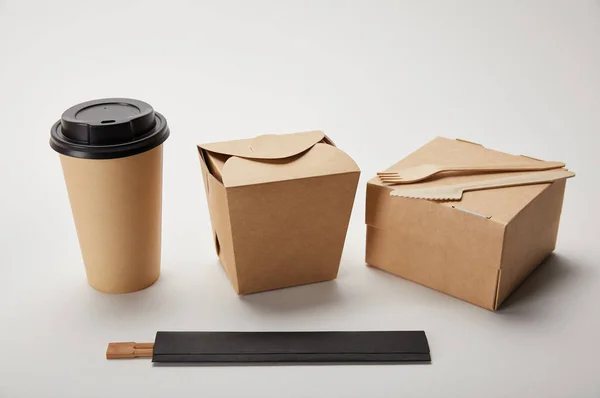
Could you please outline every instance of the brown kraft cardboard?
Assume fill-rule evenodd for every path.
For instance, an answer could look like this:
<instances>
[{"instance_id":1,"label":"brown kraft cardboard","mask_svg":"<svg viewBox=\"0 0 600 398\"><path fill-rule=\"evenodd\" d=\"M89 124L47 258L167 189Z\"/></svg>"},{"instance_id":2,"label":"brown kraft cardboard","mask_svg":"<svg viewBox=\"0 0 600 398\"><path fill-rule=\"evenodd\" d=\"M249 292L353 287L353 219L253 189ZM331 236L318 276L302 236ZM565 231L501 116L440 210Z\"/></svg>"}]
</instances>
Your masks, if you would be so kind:
<instances>
[{"instance_id":1,"label":"brown kraft cardboard","mask_svg":"<svg viewBox=\"0 0 600 398\"><path fill-rule=\"evenodd\" d=\"M465 192L461 200L451 201L437 201L391 196L394 186L386 186L376 176L367 183L366 223L367 227L366 264L373 266L485 308L495 310L535 267L541 263L555 248L566 180L562 179L550 183L498 188ZM540 160L522 156L516 156L491 150L470 142L440 138L436 138L387 170L398 170L427 163L442 164L534 164ZM488 173L448 172L417 184L423 187L432 187L465 182L482 181L491 178ZM492 178L529 173L524 172L494 173Z\"/></svg>"},{"instance_id":2,"label":"brown kraft cardboard","mask_svg":"<svg viewBox=\"0 0 600 398\"><path fill-rule=\"evenodd\" d=\"M162 145L137 155L114 159L84 159L60 155L61 162L84 263L89 284L97 290L108 293L123 293L137 291L153 284L159 278L161 251L162 156Z\"/></svg>"},{"instance_id":3,"label":"brown kraft cardboard","mask_svg":"<svg viewBox=\"0 0 600 398\"><path fill-rule=\"evenodd\" d=\"M198 148L217 254L238 295L334 279L336 279L360 172L355 162L319 130L301 133L278 135L263 135L255 138L199 145Z\"/></svg>"}]
</instances>

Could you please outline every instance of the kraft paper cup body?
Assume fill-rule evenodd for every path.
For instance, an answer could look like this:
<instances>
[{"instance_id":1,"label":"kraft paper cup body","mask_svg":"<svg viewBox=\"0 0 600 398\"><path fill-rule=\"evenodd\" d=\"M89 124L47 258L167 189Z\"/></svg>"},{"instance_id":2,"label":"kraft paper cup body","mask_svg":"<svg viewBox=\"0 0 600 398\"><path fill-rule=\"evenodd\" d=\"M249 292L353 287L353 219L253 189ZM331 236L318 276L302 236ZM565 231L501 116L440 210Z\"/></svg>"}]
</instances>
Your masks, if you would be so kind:
<instances>
[{"instance_id":1,"label":"kraft paper cup body","mask_svg":"<svg viewBox=\"0 0 600 398\"><path fill-rule=\"evenodd\" d=\"M62 167L88 281L90 285L101 292L112 293L122 293L138 291L151 285L159 278L161 255L162 178L162 161L163 145L143 153L123 158L102 160L92 159L83 159L60 155Z\"/></svg>"},{"instance_id":2,"label":"kraft paper cup body","mask_svg":"<svg viewBox=\"0 0 600 398\"><path fill-rule=\"evenodd\" d=\"M161 257L162 183L163 143L170 134L165 118L142 101L120 98L112 98L85 102L69 108L52 128L50 142L51 147L59 153L88 283L97 290L108 293L126 293L141 290L151 285L159 278Z\"/></svg>"}]
</instances>

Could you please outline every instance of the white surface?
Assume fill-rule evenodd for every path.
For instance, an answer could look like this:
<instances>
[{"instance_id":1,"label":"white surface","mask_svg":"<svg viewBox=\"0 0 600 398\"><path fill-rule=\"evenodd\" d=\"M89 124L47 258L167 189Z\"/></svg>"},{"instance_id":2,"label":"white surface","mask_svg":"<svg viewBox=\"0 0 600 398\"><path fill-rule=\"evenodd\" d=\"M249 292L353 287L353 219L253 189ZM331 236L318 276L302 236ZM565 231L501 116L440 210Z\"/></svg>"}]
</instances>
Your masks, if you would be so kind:
<instances>
[{"instance_id":1,"label":"white surface","mask_svg":"<svg viewBox=\"0 0 600 398\"><path fill-rule=\"evenodd\" d=\"M600 115L600 1L524 1L252 2L122 2L46 1L35 4L14 0L0 1L0 107L2 134L0 213L0 397L113 397L216 396L279 397L290 396L599 397L600 301L598 186ZM564 162L579 175L568 183L556 256L532 275L501 311L495 314L363 265L365 180L436 136L462 137L498 150ZM238 298L216 260L195 144L267 133L295 132L321 128L358 162L363 171L338 281ZM167 117L173 133L165 148L163 276L156 285L140 293L118 296L100 294L87 286L58 157L48 146L49 128L67 107L82 101L106 96L126 96L146 100ZM147 361L106 361L103 354L108 341L123 340L151 341L156 330L316 330L425 329L433 355L433 364L404 366L154 367Z\"/></svg>"}]
</instances>

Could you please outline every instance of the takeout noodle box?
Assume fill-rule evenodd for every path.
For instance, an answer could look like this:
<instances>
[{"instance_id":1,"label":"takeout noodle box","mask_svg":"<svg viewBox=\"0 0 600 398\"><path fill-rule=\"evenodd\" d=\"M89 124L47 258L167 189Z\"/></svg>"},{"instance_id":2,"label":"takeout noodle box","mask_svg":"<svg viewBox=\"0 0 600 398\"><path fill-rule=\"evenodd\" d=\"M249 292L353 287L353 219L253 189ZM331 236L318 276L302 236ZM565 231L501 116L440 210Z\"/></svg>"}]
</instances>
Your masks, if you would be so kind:
<instances>
[{"instance_id":1,"label":"takeout noodle box","mask_svg":"<svg viewBox=\"0 0 600 398\"><path fill-rule=\"evenodd\" d=\"M337 274L360 173L359 169L353 160L338 148L320 131L282 135L263 135L255 138L208 144L198 146L217 254L238 295L335 279Z\"/></svg>"},{"instance_id":2,"label":"takeout noodle box","mask_svg":"<svg viewBox=\"0 0 600 398\"><path fill-rule=\"evenodd\" d=\"M428 200L389 196L393 186L385 186L376 176L367 183L366 219L367 229L366 260L367 264L491 310L495 310L538 264L555 249L566 179L549 183L465 192L462 200L440 202ZM436 138L390 168L396 170L426 163L479 165L484 164L534 164L540 160L521 156L516 156L487 149L480 145L460 140ZM422 186L431 186L489 179L490 174L453 172L440 175L418 184ZM506 176L512 173L495 173L494 177Z\"/></svg>"}]
</instances>

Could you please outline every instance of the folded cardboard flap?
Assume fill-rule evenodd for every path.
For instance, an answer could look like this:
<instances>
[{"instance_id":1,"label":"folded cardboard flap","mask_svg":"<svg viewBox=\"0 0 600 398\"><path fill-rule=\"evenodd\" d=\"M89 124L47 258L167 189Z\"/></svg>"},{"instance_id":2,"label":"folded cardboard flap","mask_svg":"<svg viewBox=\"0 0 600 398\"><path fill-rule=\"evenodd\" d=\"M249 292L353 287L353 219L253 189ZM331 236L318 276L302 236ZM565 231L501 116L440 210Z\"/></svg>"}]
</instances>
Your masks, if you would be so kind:
<instances>
[{"instance_id":1,"label":"folded cardboard flap","mask_svg":"<svg viewBox=\"0 0 600 398\"><path fill-rule=\"evenodd\" d=\"M484 146L478 143L475 143L475 142L463 139L457 138L456 141L457 141L470 144L476 145L482 147Z\"/></svg>"},{"instance_id":2,"label":"folded cardboard flap","mask_svg":"<svg viewBox=\"0 0 600 398\"><path fill-rule=\"evenodd\" d=\"M252 159L280 159L290 157L298 154L307 150L317 143L323 140L325 136L323 132L319 131L306 132L280 135L271 134L258 136L252 139L245 139L199 145L199 147L209 152Z\"/></svg>"},{"instance_id":3,"label":"folded cardboard flap","mask_svg":"<svg viewBox=\"0 0 600 398\"><path fill-rule=\"evenodd\" d=\"M466 213L489 219L491 218L491 216L487 216L476 212L461 208L457 206L452 205L452 208L461 211L466 212Z\"/></svg>"},{"instance_id":4,"label":"folded cardboard flap","mask_svg":"<svg viewBox=\"0 0 600 398\"><path fill-rule=\"evenodd\" d=\"M202 153L203 151L199 146L199 151L205 162L210 173L222 183L222 170L226 161L232 156L218 153L210 153L206 152Z\"/></svg>"},{"instance_id":5,"label":"folded cardboard flap","mask_svg":"<svg viewBox=\"0 0 600 398\"><path fill-rule=\"evenodd\" d=\"M554 182L531 202L521 210L517 216L506 226L501 265L500 266L501 273L498 288L495 310L508 296L555 248L566 185L566 178Z\"/></svg>"},{"instance_id":6,"label":"folded cardboard flap","mask_svg":"<svg viewBox=\"0 0 600 398\"><path fill-rule=\"evenodd\" d=\"M265 160L286 159L297 155L309 149L317 143L325 140L324 132L319 131L306 132L283 135L261 135L251 139L244 139L198 145L200 153L207 165L209 172L221 182L223 182L223 169L227 160L233 157L239 157L257 160Z\"/></svg>"},{"instance_id":7,"label":"folded cardboard flap","mask_svg":"<svg viewBox=\"0 0 600 398\"><path fill-rule=\"evenodd\" d=\"M331 140L320 131L307 132L281 135L263 135L250 139L199 145L198 148L209 172L226 187L240 186L334 174L359 171L358 167L352 159L336 147Z\"/></svg>"}]
</instances>

